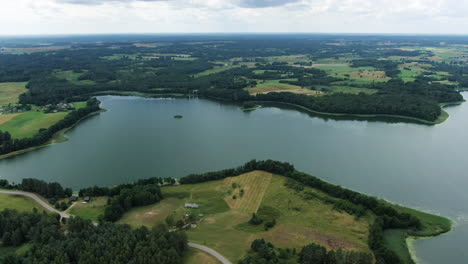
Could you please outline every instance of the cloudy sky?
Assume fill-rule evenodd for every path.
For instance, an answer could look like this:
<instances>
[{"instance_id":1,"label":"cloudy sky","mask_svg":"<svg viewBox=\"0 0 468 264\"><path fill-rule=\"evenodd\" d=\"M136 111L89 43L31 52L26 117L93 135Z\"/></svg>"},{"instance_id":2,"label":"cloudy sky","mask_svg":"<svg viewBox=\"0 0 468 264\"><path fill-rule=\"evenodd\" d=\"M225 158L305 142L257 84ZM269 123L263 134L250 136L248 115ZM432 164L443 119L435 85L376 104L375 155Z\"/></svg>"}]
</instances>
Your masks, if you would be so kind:
<instances>
[{"instance_id":1,"label":"cloudy sky","mask_svg":"<svg viewBox=\"0 0 468 264\"><path fill-rule=\"evenodd\" d=\"M428 33L451 34L468 34L468 17L465 13L468 9L468 0L16 0L12 1L2 0L0 8L0 35L35 34L115 33L220 32L318 32L351 33Z\"/></svg>"}]
</instances>

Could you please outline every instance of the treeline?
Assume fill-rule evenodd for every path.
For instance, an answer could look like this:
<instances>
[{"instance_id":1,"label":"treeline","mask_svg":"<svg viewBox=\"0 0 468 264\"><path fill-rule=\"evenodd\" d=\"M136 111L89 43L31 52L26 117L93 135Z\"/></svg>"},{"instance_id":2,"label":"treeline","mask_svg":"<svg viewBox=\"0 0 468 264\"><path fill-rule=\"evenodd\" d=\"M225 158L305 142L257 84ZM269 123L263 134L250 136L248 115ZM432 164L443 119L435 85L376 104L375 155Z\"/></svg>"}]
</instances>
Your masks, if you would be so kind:
<instances>
[{"instance_id":1,"label":"treeline","mask_svg":"<svg viewBox=\"0 0 468 264\"><path fill-rule=\"evenodd\" d=\"M162 195L160 189L158 185L153 184L151 185L137 185L132 188L126 188L121 190L119 194L111 198L108 202L109 206L106 207L103 216L103 220L114 222L121 218L124 213L133 207L141 206L156 203L162 200Z\"/></svg>"},{"instance_id":2,"label":"treeline","mask_svg":"<svg viewBox=\"0 0 468 264\"><path fill-rule=\"evenodd\" d=\"M361 93L357 95L351 94L334 94L316 97L284 92L279 93L257 94L254 100L261 101L270 101L294 104L305 107L314 111L329 113L346 114L388 115L398 115L418 118L429 121L434 121L439 117L441 110L439 106L434 102L423 97L406 94L375 94L369 95Z\"/></svg>"},{"instance_id":3,"label":"treeline","mask_svg":"<svg viewBox=\"0 0 468 264\"><path fill-rule=\"evenodd\" d=\"M9 140L3 140L0 149L0 154L5 154L16 151L40 145L45 143L52 138L54 134L63 129L70 127L84 117L92 113L100 110L99 105L100 102L97 99L93 98L87 102L87 106L83 108L73 111L66 115L64 119L53 125L47 129L40 129L37 134L30 138L14 139L10 137Z\"/></svg>"},{"instance_id":4,"label":"treeline","mask_svg":"<svg viewBox=\"0 0 468 264\"><path fill-rule=\"evenodd\" d=\"M322 246L312 243L303 247L299 253L294 249L289 249L277 248L272 244L262 239L257 239L252 242L250 253L239 262L239 264L262 264L266 263L279 264L295 263L302 264L373 264L373 259L372 254L360 252L344 251L340 249L336 251L332 250L328 251Z\"/></svg>"},{"instance_id":5,"label":"treeline","mask_svg":"<svg viewBox=\"0 0 468 264\"><path fill-rule=\"evenodd\" d=\"M0 188L7 189L14 189L23 191L36 193L46 198L52 198L56 200L61 198L70 197L72 194L72 190L69 188L65 188L61 186L61 184L56 182L48 183L42 180L31 178L24 178L20 184L11 184L6 180L0 180Z\"/></svg>"},{"instance_id":6,"label":"treeline","mask_svg":"<svg viewBox=\"0 0 468 264\"><path fill-rule=\"evenodd\" d=\"M5 244L5 235L13 237L21 237L15 234L25 235L25 239L15 244L10 244L17 246L29 241L32 245L23 255L13 255L5 256L2 263L11 264L43 263L68 264L88 263L93 264L104 263L125 264L129 263L140 264L156 263L161 264L181 264L187 245L187 239L184 233L178 232L169 232L165 226L159 226L150 231L144 227L135 230L126 225L118 225L107 222L96 226L90 221L83 220L79 217L70 219L67 224L65 230L61 230L58 220L54 217L35 213L18 213L14 211L2 211L0 215L0 237Z\"/></svg>"},{"instance_id":7,"label":"treeline","mask_svg":"<svg viewBox=\"0 0 468 264\"><path fill-rule=\"evenodd\" d=\"M171 178L150 178L139 180L133 183L119 185L112 187L101 187L95 186L79 190L79 196L109 196L108 205L105 210L101 220L109 221L113 222L118 220L125 212L134 207L156 203L163 199L160 188L160 185L167 184L171 184L175 183L175 180Z\"/></svg>"},{"instance_id":8,"label":"treeline","mask_svg":"<svg viewBox=\"0 0 468 264\"><path fill-rule=\"evenodd\" d=\"M376 258L382 260L376 263L401 263L401 260L394 262L386 262L390 260L394 260L396 255L385 247L382 239L374 239L383 236L383 230L392 228L411 229L418 230L422 228L422 224L420 220L412 215L399 212L385 202L373 197L347 189L337 185L331 184L308 174L296 171L293 165L286 163L271 160L261 161L252 160L240 167L214 172L210 172L202 174L195 174L189 175L180 179L180 183L184 184L204 182L213 180L217 180L232 176L235 176L256 170L261 170L280 175L290 178L302 184L319 190L333 197L341 199L362 207L373 212L377 217L376 223L380 229L376 228L369 237L369 245L374 251Z\"/></svg>"},{"instance_id":9,"label":"treeline","mask_svg":"<svg viewBox=\"0 0 468 264\"><path fill-rule=\"evenodd\" d=\"M392 78L396 78L400 72L398 68L398 63L390 60L368 59L357 59L359 60L354 60L351 62L351 66L356 68L361 67L373 67L379 70L384 71L387 76Z\"/></svg>"}]
</instances>

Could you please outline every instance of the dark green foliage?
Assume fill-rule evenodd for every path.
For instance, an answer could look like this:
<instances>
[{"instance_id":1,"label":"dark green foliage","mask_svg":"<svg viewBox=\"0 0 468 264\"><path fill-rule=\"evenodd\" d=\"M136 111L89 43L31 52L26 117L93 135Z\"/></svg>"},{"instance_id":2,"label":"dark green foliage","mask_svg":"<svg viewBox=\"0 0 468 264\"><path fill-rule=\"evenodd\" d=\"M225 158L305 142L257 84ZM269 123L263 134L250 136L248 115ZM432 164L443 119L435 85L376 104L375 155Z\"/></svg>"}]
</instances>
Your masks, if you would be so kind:
<instances>
[{"instance_id":1,"label":"dark green foliage","mask_svg":"<svg viewBox=\"0 0 468 264\"><path fill-rule=\"evenodd\" d=\"M249 220L249 224L256 225L261 225L259 224L263 223L263 219L259 218L254 212L252 215L252 218Z\"/></svg>"},{"instance_id":2,"label":"dark green foliage","mask_svg":"<svg viewBox=\"0 0 468 264\"><path fill-rule=\"evenodd\" d=\"M99 263L107 263L124 264L128 263L143 264L149 263L174 264L180 264L187 246L187 239L184 233L176 232L170 232L164 227L159 226L151 231L144 227L134 230L126 225L117 225L107 222L96 226L90 221L83 220L79 218L73 218L68 221L66 234L59 229L56 221L31 223L33 233L39 240L30 240L34 245L22 256L8 256L9 263L25 264L30 263L54 263L58 264ZM34 217L39 217L32 214L24 214L23 218ZM40 237L49 238L45 240Z\"/></svg>"},{"instance_id":3,"label":"dark green foliage","mask_svg":"<svg viewBox=\"0 0 468 264\"><path fill-rule=\"evenodd\" d=\"M136 185L131 188L120 189L120 194L113 196L108 207L105 208L103 219L107 221L116 221L127 211L133 207L151 204L158 202L162 199L162 195L159 186L155 184L149 185Z\"/></svg>"}]
</instances>

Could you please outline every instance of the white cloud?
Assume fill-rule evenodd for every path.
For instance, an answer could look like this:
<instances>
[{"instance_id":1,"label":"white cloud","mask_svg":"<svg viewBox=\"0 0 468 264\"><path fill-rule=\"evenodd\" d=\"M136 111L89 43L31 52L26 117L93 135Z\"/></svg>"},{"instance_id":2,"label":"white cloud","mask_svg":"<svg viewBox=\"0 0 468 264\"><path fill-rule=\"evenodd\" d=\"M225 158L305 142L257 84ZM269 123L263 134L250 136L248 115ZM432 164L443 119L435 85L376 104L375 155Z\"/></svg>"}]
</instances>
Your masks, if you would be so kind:
<instances>
[{"instance_id":1,"label":"white cloud","mask_svg":"<svg viewBox=\"0 0 468 264\"><path fill-rule=\"evenodd\" d=\"M60 34L85 33L202 32L335 32L352 33L357 32L368 33L467 33L468 19L463 12L468 9L468 2L453 0L285 0L16 0L3 2L0 11L0 34Z\"/></svg>"}]
</instances>

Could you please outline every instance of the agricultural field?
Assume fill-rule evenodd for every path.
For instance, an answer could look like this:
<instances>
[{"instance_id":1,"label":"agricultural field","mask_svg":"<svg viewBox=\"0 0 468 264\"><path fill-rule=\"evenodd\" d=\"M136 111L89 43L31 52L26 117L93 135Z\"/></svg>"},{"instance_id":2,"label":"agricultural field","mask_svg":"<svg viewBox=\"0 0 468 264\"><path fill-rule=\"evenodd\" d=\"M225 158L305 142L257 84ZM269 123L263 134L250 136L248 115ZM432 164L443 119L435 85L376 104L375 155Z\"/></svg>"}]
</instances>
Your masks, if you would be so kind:
<instances>
[{"instance_id":1,"label":"agricultural field","mask_svg":"<svg viewBox=\"0 0 468 264\"><path fill-rule=\"evenodd\" d=\"M311 90L306 88L302 88L299 86L289 84L285 83L281 83L280 80L269 80L271 81L259 82L255 87L247 88L248 92L252 95L264 93L277 92L289 92L301 94L312 95L319 95L322 93L319 91Z\"/></svg>"},{"instance_id":2,"label":"agricultural field","mask_svg":"<svg viewBox=\"0 0 468 264\"><path fill-rule=\"evenodd\" d=\"M14 104L18 103L19 99L19 95L26 92L27 90L25 86L26 86L26 82L12 82L8 83L0 83L0 105Z\"/></svg>"},{"instance_id":3,"label":"agricultural field","mask_svg":"<svg viewBox=\"0 0 468 264\"><path fill-rule=\"evenodd\" d=\"M351 215L333 210L333 206L316 199L306 200L293 190L285 186L287 178L262 171L256 171L235 177L230 177L223 180L194 184L166 187L162 189L165 199L158 204L133 209L124 215L119 223L131 224L134 228L143 225L151 227L163 222L170 215L175 219L179 219L187 213L202 217L196 228L186 231L190 241L207 246L216 250L234 262L242 258L249 248L252 241L257 238L263 238L280 247L299 248L311 242L319 243L330 249L342 248L348 250L371 252L367 246L368 224L369 219L365 218L357 219ZM262 226L251 226L248 222L254 212L266 219L273 217L277 222L276 226L266 232ZM199 203L200 209L184 209L184 203ZM321 195L326 195L306 186L306 190ZM343 225L351 228L343 229Z\"/></svg>"},{"instance_id":4,"label":"agricultural field","mask_svg":"<svg viewBox=\"0 0 468 264\"><path fill-rule=\"evenodd\" d=\"M69 112L45 113L39 111L33 110L20 113L8 114L0 115L0 131L7 131L11 134L13 138L25 138L34 136L40 129L44 128L48 128L63 119ZM76 102L72 104L74 104L76 109L80 109L86 106L86 102Z\"/></svg>"},{"instance_id":5,"label":"agricultural field","mask_svg":"<svg viewBox=\"0 0 468 264\"><path fill-rule=\"evenodd\" d=\"M39 205L33 200L24 196L7 194L1 194L0 192L0 212L1 210L10 209L14 209L21 212L30 212L35 208L40 211L45 211L44 208Z\"/></svg>"},{"instance_id":6,"label":"agricultural field","mask_svg":"<svg viewBox=\"0 0 468 264\"><path fill-rule=\"evenodd\" d=\"M78 201L73 207L69 209L68 213L72 215L81 217L81 218L94 221L98 221L99 217L104 214L104 210L107 205L107 201L108 197L95 197L88 203L82 203L82 201Z\"/></svg>"}]
</instances>

